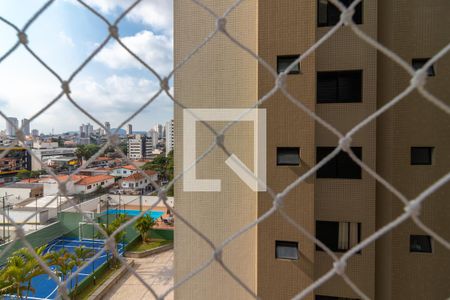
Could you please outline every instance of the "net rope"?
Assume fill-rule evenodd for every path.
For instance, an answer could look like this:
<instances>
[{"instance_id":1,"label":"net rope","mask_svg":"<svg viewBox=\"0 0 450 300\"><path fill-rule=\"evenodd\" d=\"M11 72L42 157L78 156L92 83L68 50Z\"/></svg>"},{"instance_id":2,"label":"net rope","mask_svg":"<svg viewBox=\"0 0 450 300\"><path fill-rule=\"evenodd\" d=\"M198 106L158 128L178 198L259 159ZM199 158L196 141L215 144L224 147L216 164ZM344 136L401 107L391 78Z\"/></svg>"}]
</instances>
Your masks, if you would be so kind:
<instances>
[{"instance_id":1,"label":"net rope","mask_svg":"<svg viewBox=\"0 0 450 300\"><path fill-rule=\"evenodd\" d=\"M347 8L337 0L330 0L341 12L340 21L311 46L283 72L278 74L273 67L230 33L227 29L227 18L246 0L237 0L220 16L200 0L189 0L208 13L216 23L215 29L207 35L201 43L193 49L165 76L160 74L137 55L121 40L119 27L120 23L142 0L137 0L124 10L112 24L100 13L82 0L76 1L101 20L108 29L108 35L72 73L67 79L63 79L56 71L36 54L28 40L27 31L33 24L55 1L49 0L20 28L0 15L0 21L17 33L17 40L4 54L0 54L0 64L21 46L60 82L61 91L41 109L29 118L30 123L57 103L64 95L81 112L106 132L108 139L98 152L72 173L66 181L61 181L47 164L42 164L43 168L59 183L59 194L25 221L32 219L60 196L64 196L86 220L92 219L90 215L84 213L71 198L67 196L67 184L73 176L83 170L109 147L113 146L126 162L136 167L143 176L149 180L156 190L152 193L158 195L158 201L145 211L125 222L110 236L96 223L90 220L97 230L106 240L105 246L65 280L61 281L39 256L27 240L23 228L8 215L1 212L16 229L16 242L20 240L23 244L29 250L45 271L58 284L58 296L69 300L66 284L80 273L93 261L105 253L106 248L112 249L112 253L151 293L157 299L163 299L216 261L252 298L259 298L222 260L222 254L230 243L277 212L294 228L312 242L322 248L332 259L333 263L329 271L305 288L300 290L293 299L302 299L336 275L340 276L351 289L362 299L370 299L346 274L347 261L354 255L406 221L411 220L420 228L448 250L450 250L450 242L431 229L419 219L422 206L429 196L450 181L450 172L439 179L414 198L409 199L375 171L358 158L351 150L352 137L368 124L397 104L412 92L417 91L428 101L444 112L450 115L450 106L426 89L426 70L450 51L450 42L425 63L422 68L415 70L398 55L358 28L352 18L356 6L363 0L356 0ZM269 186L267 190L273 201L272 207L258 218L245 226L224 240L220 245L216 245L177 210L168 204L166 191L182 178L185 173L202 160L217 147L229 154L223 142L229 129L241 119L245 114L230 122L219 133L206 122L198 119L193 112L186 110L206 126L215 136L210 146L191 165L187 166L165 186L160 186L141 170L118 148L118 131L111 132L85 108L81 106L71 94L70 85L74 79L112 39L131 55L160 83L160 89L138 109L121 123L117 128L121 128L138 115L156 99L161 95L167 95L173 103L181 108L186 107L170 93L170 81L176 73L218 34L225 36L229 41L249 54L267 71L273 76L274 84L272 89L258 100L254 106L248 108L248 113L270 99L276 92L281 91L285 97L312 119L324 127L339 139L339 144L332 152L279 193L275 193ZM342 27L349 27L355 35L405 70L411 76L409 84L403 91L345 133L341 132L310 109L287 90L285 83L287 74L328 40ZM377 230L339 257L301 225L288 215L283 206L284 199L289 193L308 178L314 175L318 169L336 156L341 151L346 152L359 166L403 203L404 211L401 215ZM177 222L181 222L208 244L211 249L211 257L189 273L162 294L158 294L118 253L115 246L115 235L159 204L163 204L175 215ZM24 142L25 138L22 128L17 128L1 110L0 115L15 129L17 142ZM4 158L14 146L14 142L0 154L0 158ZM24 143L24 147L32 157L42 163L38 157ZM14 243L9 243L0 254L1 259Z\"/></svg>"}]
</instances>

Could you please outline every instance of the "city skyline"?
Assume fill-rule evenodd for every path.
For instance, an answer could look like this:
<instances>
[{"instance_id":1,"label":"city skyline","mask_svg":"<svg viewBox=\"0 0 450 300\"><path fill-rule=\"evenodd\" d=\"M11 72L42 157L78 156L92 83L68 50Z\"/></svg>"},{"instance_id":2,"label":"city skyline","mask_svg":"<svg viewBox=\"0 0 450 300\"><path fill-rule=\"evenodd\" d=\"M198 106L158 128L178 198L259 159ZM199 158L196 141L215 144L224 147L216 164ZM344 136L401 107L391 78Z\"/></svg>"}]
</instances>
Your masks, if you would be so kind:
<instances>
[{"instance_id":1,"label":"city skyline","mask_svg":"<svg viewBox=\"0 0 450 300\"><path fill-rule=\"evenodd\" d=\"M159 90L159 84L154 75L138 65L134 58L118 46L116 42L109 42L103 50L96 55L87 67L80 72L70 84L71 95L77 103L91 113L102 125L106 121L111 122L111 128L116 128L150 99ZM30 48L47 62L49 66L63 78L68 78L104 39L107 34L107 29L98 18L75 1L57 1L27 31ZM0 70L0 80L3 84L0 93L0 109L6 116L14 116L20 119L31 119L34 114L48 104L60 92L60 84L53 75L46 70L25 49L19 49L2 63ZM172 67L172 2L159 0L139 4L120 24L120 34L124 43L163 76L167 75ZM75 131L80 123L94 122L79 111L63 96L58 102L30 123L30 127L44 133ZM145 129L155 123L164 123L173 117L173 105L167 96L161 95L131 122L136 130ZM4 17L21 27L45 1L35 1L24 6L20 1L0 3L0 9ZM110 3L95 1L86 2L113 21L132 1ZM16 41L16 33L7 27L0 27L0 54L8 50ZM63 60L58 53L65 53ZM52 47L47 46L51 40ZM157 11L158 19L153 12ZM57 31L49 30L58 27Z\"/></svg>"}]
</instances>

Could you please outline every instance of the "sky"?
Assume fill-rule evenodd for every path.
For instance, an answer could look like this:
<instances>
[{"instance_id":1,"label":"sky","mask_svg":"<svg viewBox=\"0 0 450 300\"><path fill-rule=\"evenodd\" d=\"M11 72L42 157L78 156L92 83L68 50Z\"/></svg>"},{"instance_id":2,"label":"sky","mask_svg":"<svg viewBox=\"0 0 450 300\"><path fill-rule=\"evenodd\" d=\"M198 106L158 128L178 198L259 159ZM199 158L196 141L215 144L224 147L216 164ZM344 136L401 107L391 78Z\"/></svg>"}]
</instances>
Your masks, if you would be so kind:
<instances>
[{"instance_id":1,"label":"sky","mask_svg":"<svg viewBox=\"0 0 450 300\"><path fill-rule=\"evenodd\" d=\"M155 94L159 88L159 83L154 75L144 68L114 40L111 40L101 52L75 77L70 86L73 99L101 122L110 121L112 129L116 127ZM74 0L56 0L27 30L29 46L34 52L64 79L67 79L105 38L108 34L107 25L91 12ZM21 46L0 63L0 109L6 116L22 119L31 117L58 95L61 90L59 81ZM172 0L144 0L133 9L119 24L119 33L122 41L134 52L162 76L168 75L173 66L173 31ZM31 123L31 128L39 129L42 133L76 131L82 123L92 122L64 97ZM146 108L143 112L130 122L135 130L149 130L155 123L164 123L173 116L173 104L167 96L162 95ZM0 1L0 16L21 28L46 1L36 0L16 0L12 1ZM132 0L84 0L90 5L112 22L131 4ZM0 20L0 57L10 49L17 40L16 32ZM0 120L0 129L5 129L6 121Z\"/></svg>"}]
</instances>

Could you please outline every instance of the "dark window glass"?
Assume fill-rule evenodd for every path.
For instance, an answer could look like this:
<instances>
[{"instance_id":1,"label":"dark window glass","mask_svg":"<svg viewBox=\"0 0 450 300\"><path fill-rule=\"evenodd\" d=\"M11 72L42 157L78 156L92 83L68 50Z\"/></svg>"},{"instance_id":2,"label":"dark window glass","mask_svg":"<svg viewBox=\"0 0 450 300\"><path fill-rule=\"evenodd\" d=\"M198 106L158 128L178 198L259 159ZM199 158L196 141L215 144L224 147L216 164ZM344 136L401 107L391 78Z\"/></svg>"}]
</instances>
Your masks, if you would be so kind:
<instances>
[{"instance_id":1,"label":"dark window glass","mask_svg":"<svg viewBox=\"0 0 450 300\"><path fill-rule=\"evenodd\" d=\"M354 179L361 179L361 167L357 164L351 158L346 152L340 151L338 154L323 166L316 172L316 178L331 178ZM317 147L316 158L317 163L319 162L328 155L336 148L333 147ZM356 156L360 159L362 158L362 147L350 147Z\"/></svg>"},{"instance_id":2,"label":"dark window glass","mask_svg":"<svg viewBox=\"0 0 450 300\"><path fill-rule=\"evenodd\" d=\"M322 221L316 221L316 238L324 244L331 250L335 252L344 252L348 250L356 245L360 242L361 223L351 222ZM316 244L316 250L322 250L322 248Z\"/></svg>"},{"instance_id":3,"label":"dark window glass","mask_svg":"<svg viewBox=\"0 0 450 300\"><path fill-rule=\"evenodd\" d=\"M298 244L297 242L283 241L276 241L275 257L278 259L298 260Z\"/></svg>"},{"instance_id":4,"label":"dark window glass","mask_svg":"<svg viewBox=\"0 0 450 300\"><path fill-rule=\"evenodd\" d=\"M341 11L335 6L327 0L318 0L318 9L317 18L319 27L330 26L334 26L339 22L340 18ZM362 24L363 19L362 14L362 0L355 8L355 12L353 16L353 20L355 24ZM347 7L355 0L338 0Z\"/></svg>"},{"instance_id":5,"label":"dark window glass","mask_svg":"<svg viewBox=\"0 0 450 300\"><path fill-rule=\"evenodd\" d=\"M279 74L285 71L295 60L299 58L300 55L286 55L284 56L278 56L277 59L277 73ZM288 74L299 74L300 72L300 65L298 62L291 70Z\"/></svg>"},{"instance_id":6,"label":"dark window glass","mask_svg":"<svg viewBox=\"0 0 450 300\"><path fill-rule=\"evenodd\" d=\"M300 165L300 149L297 147L278 147L277 150L277 165L284 166L296 166Z\"/></svg>"},{"instance_id":7,"label":"dark window glass","mask_svg":"<svg viewBox=\"0 0 450 300\"><path fill-rule=\"evenodd\" d=\"M417 252L430 253L432 252L431 237L427 235L411 235L410 238L410 252Z\"/></svg>"},{"instance_id":8,"label":"dark window glass","mask_svg":"<svg viewBox=\"0 0 450 300\"><path fill-rule=\"evenodd\" d=\"M412 59L412 67L415 69L413 70L417 70L423 67L429 59L430 58L418 58L416 59ZM434 65L431 65L427 70L427 75L430 77L435 76L435 72Z\"/></svg>"},{"instance_id":9,"label":"dark window glass","mask_svg":"<svg viewBox=\"0 0 450 300\"><path fill-rule=\"evenodd\" d=\"M315 300L358 300L358 299L343 297L329 296L319 295L315 295Z\"/></svg>"},{"instance_id":10,"label":"dark window glass","mask_svg":"<svg viewBox=\"0 0 450 300\"><path fill-rule=\"evenodd\" d=\"M338 249L339 224L339 222L320 221L316 221L316 238L319 240L329 248L333 251L337 251ZM322 250L322 248L320 248L316 243L316 250Z\"/></svg>"},{"instance_id":11,"label":"dark window glass","mask_svg":"<svg viewBox=\"0 0 450 300\"><path fill-rule=\"evenodd\" d=\"M343 103L362 102L362 70L353 70L351 71L343 71L321 72L317 72L317 103Z\"/></svg>"},{"instance_id":12,"label":"dark window glass","mask_svg":"<svg viewBox=\"0 0 450 300\"><path fill-rule=\"evenodd\" d=\"M431 165L432 161L433 147L411 147L411 165Z\"/></svg>"}]
</instances>

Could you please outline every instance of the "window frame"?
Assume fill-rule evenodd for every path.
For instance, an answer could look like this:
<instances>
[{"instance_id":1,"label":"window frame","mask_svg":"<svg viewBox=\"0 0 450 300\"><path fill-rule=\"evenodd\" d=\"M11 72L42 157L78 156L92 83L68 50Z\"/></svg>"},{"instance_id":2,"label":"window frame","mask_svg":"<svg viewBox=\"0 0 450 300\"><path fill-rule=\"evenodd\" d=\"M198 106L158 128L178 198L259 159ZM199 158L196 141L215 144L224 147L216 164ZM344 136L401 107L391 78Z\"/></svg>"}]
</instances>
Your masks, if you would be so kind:
<instances>
[{"instance_id":1,"label":"window frame","mask_svg":"<svg viewBox=\"0 0 450 300\"><path fill-rule=\"evenodd\" d=\"M362 168L355 162L351 158L347 153L341 150L340 152L324 165L316 171L316 179L362 179ZM346 173L338 170L343 169L338 167L342 164L344 159L347 161L351 161L353 167L358 168L357 172L355 176L341 175ZM318 163L324 158L334 151L335 147L316 147L316 163ZM363 151L362 147L355 146L350 148L356 156L362 161L362 157ZM331 172L334 167L334 175L326 175L326 172ZM322 150L325 152L327 152L323 154L318 152Z\"/></svg>"},{"instance_id":2,"label":"window frame","mask_svg":"<svg viewBox=\"0 0 450 300\"><path fill-rule=\"evenodd\" d=\"M296 241L290 241L280 240L276 240L275 243L275 259L280 260L291 260L298 261L299 259L299 254L298 256L299 251L298 242ZM297 257L295 258L282 257L278 257L278 252L277 250L278 246L293 247L295 247Z\"/></svg>"},{"instance_id":3,"label":"window frame","mask_svg":"<svg viewBox=\"0 0 450 300\"><path fill-rule=\"evenodd\" d=\"M410 149L410 165L416 166L419 165L433 165L433 157L434 147L424 146L411 146ZM414 160L414 150L428 150L429 160L430 161L424 162L417 162L417 160Z\"/></svg>"},{"instance_id":4,"label":"window frame","mask_svg":"<svg viewBox=\"0 0 450 300\"><path fill-rule=\"evenodd\" d=\"M277 58L277 74L280 74L285 71L284 70L280 71L280 59L292 59L292 61L288 64L291 65L292 63L292 62L299 58L302 55L300 54L294 54L292 55L278 55ZM301 68L300 61L297 65L298 70L294 70L296 69L294 68L286 75L296 75L301 74Z\"/></svg>"},{"instance_id":5,"label":"window frame","mask_svg":"<svg viewBox=\"0 0 450 300\"><path fill-rule=\"evenodd\" d=\"M326 71L316 71L316 104L329 104L336 103L334 104L355 103L363 103L363 87L364 89L363 70L361 69L357 69L353 70L348 70ZM343 98L343 92L342 85L344 79L349 79L351 75L355 76L358 86L358 90L354 92L357 96L349 98ZM324 84L324 80L334 81L335 87L335 94L333 99L331 98L327 99L322 97L324 96L319 94L319 83ZM319 77L323 77L322 79Z\"/></svg>"},{"instance_id":6,"label":"window frame","mask_svg":"<svg viewBox=\"0 0 450 300\"><path fill-rule=\"evenodd\" d=\"M334 26L339 22L340 18L341 11L329 1L325 0L326 2L326 22L321 22L320 15L321 4L321 0L317 0L317 10L316 14L317 22L317 27L330 27ZM353 22L357 25L364 24L364 8L363 4L364 0L362 0L355 8L355 12L353 16ZM330 13L337 13L336 22L330 20ZM349 0L347 5L341 0L337 0L347 7L355 0ZM359 19L357 20L354 19L359 17Z\"/></svg>"},{"instance_id":7,"label":"window frame","mask_svg":"<svg viewBox=\"0 0 450 300\"><path fill-rule=\"evenodd\" d=\"M418 234L410 234L409 251L411 253L433 253L433 241L430 235ZM427 249L423 250L416 250L412 249L413 241L414 236L415 238L419 237L423 238L423 237L427 238L427 243L429 243L425 246L430 248L428 252Z\"/></svg>"},{"instance_id":8,"label":"window frame","mask_svg":"<svg viewBox=\"0 0 450 300\"><path fill-rule=\"evenodd\" d=\"M300 155L301 151L300 147L277 147L276 150L276 162L277 166L292 166L297 167L301 165L301 157ZM288 150L286 149L293 150L297 150L298 156L298 162L297 164L293 163L280 163L279 157L281 149L282 150Z\"/></svg>"}]
</instances>

